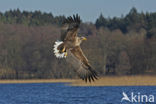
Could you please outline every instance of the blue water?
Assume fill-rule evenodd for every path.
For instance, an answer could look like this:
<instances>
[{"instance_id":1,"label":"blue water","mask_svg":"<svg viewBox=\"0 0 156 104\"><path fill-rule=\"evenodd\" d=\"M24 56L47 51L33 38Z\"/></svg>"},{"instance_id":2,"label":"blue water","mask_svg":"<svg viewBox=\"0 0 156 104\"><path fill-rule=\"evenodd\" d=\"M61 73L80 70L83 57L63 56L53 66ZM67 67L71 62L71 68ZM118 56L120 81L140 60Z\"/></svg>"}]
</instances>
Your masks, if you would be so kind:
<instances>
[{"instance_id":1,"label":"blue water","mask_svg":"<svg viewBox=\"0 0 156 104\"><path fill-rule=\"evenodd\" d=\"M156 87L141 86L123 87L77 87L69 86L63 83L39 83L37 84L0 84L0 104L133 104L126 101L125 102L121 102L122 94L123 91L127 93L133 92L137 94L137 92L141 92L139 93L144 94L151 95L149 94L156 95ZM152 103L152 104L156 104L156 103ZM146 103L149 104L151 103Z\"/></svg>"}]
</instances>

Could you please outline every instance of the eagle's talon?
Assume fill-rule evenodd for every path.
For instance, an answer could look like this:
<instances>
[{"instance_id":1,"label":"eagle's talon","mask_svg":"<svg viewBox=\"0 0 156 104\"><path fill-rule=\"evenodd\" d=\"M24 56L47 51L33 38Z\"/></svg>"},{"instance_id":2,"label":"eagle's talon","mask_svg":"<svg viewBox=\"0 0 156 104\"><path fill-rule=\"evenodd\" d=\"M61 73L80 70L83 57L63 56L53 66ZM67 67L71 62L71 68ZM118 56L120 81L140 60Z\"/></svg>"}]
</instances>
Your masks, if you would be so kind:
<instances>
[{"instance_id":1,"label":"eagle's talon","mask_svg":"<svg viewBox=\"0 0 156 104\"><path fill-rule=\"evenodd\" d=\"M67 52L66 51L65 56L67 56Z\"/></svg>"}]
</instances>

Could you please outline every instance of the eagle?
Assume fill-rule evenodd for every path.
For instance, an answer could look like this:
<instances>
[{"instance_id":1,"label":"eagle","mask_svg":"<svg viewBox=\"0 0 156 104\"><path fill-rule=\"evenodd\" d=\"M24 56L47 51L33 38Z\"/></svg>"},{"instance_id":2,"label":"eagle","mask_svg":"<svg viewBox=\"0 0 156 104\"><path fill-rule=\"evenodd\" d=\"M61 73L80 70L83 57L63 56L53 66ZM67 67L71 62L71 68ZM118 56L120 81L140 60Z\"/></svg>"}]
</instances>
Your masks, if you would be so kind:
<instances>
[{"instance_id":1,"label":"eagle","mask_svg":"<svg viewBox=\"0 0 156 104\"><path fill-rule=\"evenodd\" d=\"M75 58L81 62L81 64L80 65L84 68L82 68L77 71L79 76L83 81L84 79L86 83L88 81L90 82L96 80L94 79L98 79L98 77L97 73L92 67L88 61L88 60L84 54L80 46L81 42L88 39L82 36L83 37L79 37L78 34L78 33L80 25L81 22L80 17L77 13L76 15L70 16L65 19L63 23L61 35L60 40L55 42L54 47L54 53L57 58L66 58L67 56L67 52L70 51L70 52Z\"/></svg>"}]
</instances>

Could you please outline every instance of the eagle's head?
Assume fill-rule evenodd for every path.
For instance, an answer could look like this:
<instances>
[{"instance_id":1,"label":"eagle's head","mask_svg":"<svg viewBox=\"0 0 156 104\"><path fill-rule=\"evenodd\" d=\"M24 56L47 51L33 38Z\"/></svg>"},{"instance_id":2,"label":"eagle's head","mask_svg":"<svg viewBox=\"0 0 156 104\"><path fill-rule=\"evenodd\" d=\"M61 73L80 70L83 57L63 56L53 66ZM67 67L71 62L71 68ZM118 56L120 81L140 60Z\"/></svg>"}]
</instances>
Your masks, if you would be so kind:
<instances>
[{"instance_id":1,"label":"eagle's head","mask_svg":"<svg viewBox=\"0 0 156 104\"><path fill-rule=\"evenodd\" d=\"M80 39L81 41L86 40L88 39L85 37L80 37Z\"/></svg>"},{"instance_id":2,"label":"eagle's head","mask_svg":"<svg viewBox=\"0 0 156 104\"><path fill-rule=\"evenodd\" d=\"M82 36L83 37L79 37L78 39L78 43L79 45L83 42L81 41L87 40L87 38Z\"/></svg>"},{"instance_id":3,"label":"eagle's head","mask_svg":"<svg viewBox=\"0 0 156 104\"><path fill-rule=\"evenodd\" d=\"M84 37L76 37L76 42L75 46L79 46L82 42L83 41L88 39Z\"/></svg>"}]
</instances>

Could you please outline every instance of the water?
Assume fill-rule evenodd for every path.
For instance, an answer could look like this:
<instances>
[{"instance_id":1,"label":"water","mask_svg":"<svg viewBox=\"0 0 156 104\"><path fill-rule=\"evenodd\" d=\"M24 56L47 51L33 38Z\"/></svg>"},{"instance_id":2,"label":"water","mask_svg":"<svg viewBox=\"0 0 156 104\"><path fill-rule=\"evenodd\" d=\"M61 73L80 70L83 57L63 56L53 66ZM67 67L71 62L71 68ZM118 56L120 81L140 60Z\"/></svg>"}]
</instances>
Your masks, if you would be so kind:
<instances>
[{"instance_id":1,"label":"water","mask_svg":"<svg viewBox=\"0 0 156 104\"><path fill-rule=\"evenodd\" d=\"M136 93L139 92L142 94L146 94L148 95L153 94L155 97L156 93L156 87L141 86L141 87L134 86L130 87L77 87L69 86L63 83L39 83L37 84L0 84L0 104L133 104L126 101L125 101L121 103L121 98L123 97L122 93L123 91L129 94L132 92ZM156 103L152 103L152 104L156 104ZM146 103L149 104L151 103Z\"/></svg>"}]
</instances>

